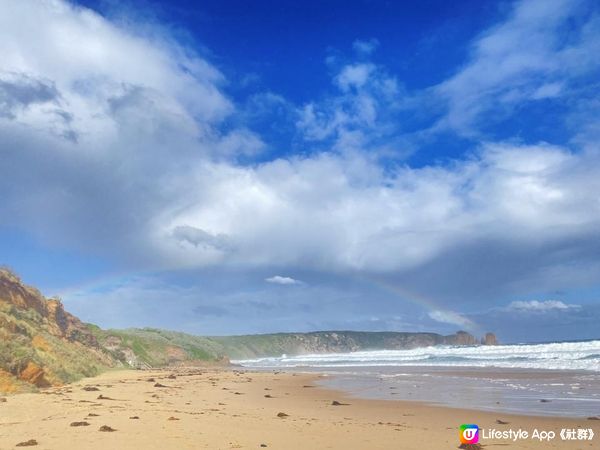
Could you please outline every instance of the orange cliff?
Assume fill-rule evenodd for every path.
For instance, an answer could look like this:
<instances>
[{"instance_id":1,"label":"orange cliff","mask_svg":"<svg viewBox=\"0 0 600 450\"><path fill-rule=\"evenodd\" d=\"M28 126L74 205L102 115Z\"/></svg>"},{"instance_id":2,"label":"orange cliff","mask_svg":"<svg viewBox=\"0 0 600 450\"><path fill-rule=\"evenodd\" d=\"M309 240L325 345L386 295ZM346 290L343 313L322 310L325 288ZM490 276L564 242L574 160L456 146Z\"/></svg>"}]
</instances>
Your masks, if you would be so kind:
<instances>
[{"instance_id":1,"label":"orange cliff","mask_svg":"<svg viewBox=\"0 0 600 450\"><path fill-rule=\"evenodd\" d=\"M33 310L43 318L43 324L46 330L51 334L58 337L80 341L83 339L86 343L93 345L97 345L95 338L83 323L76 317L65 311L61 301L57 298L47 299L36 289L32 287L24 285L21 281L19 277L7 269L0 269L0 302L21 310Z\"/></svg>"},{"instance_id":2,"label":"orange cliff","mask_svg":"<svg viewBox=\"0 0 600 450\"><path fill-rule=\"evenodd\" d=\"M59 299L47 299L36 289L22 283L18 276L7 269L1 268L0 276L0 391L9 392L20 390L25 386L34 386L40 388L61 384L75 378L88 375L93 375L103 368L113 365L113 359L103 351L91 331L76 317L66 311Z\"/></svg>"}]
</instances>

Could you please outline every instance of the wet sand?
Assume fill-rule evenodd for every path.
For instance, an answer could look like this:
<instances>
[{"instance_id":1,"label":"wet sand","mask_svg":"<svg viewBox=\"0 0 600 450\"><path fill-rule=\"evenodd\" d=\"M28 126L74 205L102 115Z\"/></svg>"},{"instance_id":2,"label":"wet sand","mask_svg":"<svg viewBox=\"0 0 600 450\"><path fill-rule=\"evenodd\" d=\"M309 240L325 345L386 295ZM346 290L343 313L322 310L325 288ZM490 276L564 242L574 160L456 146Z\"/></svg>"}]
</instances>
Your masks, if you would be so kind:
<instances>
[{"instance_id":1,"label":"wet sand","mask_svg":"<svg viewBox=\"0 0 600 450\"><path fill-rule=\"evenodd\" d=\"M559 437L550 442L493 440L482 441L484 448L545 449L597 449L600 442L600 420L523 416L432 406L417 402L355 399L334 390L317 387L320 375L189 368L173 370L111 372L67 386L50 389L42 393L13 395L0 402L0 449L26 448L16 446L21 443L38 443L27 448L71 450L92 449L252 449L263 448L286 449L454 449L458 447L458 426L463 423L477 423L480 427L501 430L516 429L554 431L558 434L563 427L593 429L596 435L593 441L561 441Z\"/></svg>"},{"instance_id":2,"label":"wet sand","mask_svg":"<svg viewBox=\"0 0 600 450\"><path fill-rule=\"evenodd\" d=\"M600 376L599 372L509 368L479 368L407 366L403 367L367 367L335 369L329 368L326 373L333 375L319 383L327 388L340 389L361 398L418 401L436 405L512 414L584 418L600 414Z\"/></svg>"}]
</instances>

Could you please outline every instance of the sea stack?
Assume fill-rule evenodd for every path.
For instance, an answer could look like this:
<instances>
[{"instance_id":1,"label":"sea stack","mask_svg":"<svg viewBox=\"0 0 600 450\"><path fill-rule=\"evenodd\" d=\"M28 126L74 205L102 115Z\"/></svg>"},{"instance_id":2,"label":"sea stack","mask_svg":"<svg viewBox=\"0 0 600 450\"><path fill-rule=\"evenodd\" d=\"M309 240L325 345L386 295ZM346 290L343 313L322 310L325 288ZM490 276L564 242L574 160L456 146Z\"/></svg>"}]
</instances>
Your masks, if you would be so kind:
<instances>
[{"instance_id":1,"label":"sea stack","mask_svg":"<svg viewBox=\"0 0 600 450\"><path fill-rule=\"evenodd\" d=\"M498 342L496 337L494 333L488 332L481 340L481 344L484 345L498 345Z\"/></svg>"}]
</instances>

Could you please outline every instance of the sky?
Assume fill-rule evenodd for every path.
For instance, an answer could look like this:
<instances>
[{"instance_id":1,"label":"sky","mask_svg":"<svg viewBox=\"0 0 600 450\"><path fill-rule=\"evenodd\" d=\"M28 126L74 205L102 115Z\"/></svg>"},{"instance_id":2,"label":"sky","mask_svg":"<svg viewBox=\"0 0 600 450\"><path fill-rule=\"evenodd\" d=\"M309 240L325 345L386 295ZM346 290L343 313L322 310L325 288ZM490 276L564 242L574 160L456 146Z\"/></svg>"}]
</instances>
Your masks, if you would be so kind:
<instances>
[{"instance_id":1,"label":"sky","mask_svg":"<svg viewBox=\"0 0 600 450\"><path fill-rule=\"evenodd\" d=\"M600 5L593 0L447 1L392 2L378 1L271 2L154 0L4 0L0 8L0 261L49 296L60 295L67 309L86 321L113 328L151 326L207 335L326 330L423 331L450 333L460 329L479 335L493 330L504 343L598 338L600 314L600 46Z\"/></svg>"}]
</instances>

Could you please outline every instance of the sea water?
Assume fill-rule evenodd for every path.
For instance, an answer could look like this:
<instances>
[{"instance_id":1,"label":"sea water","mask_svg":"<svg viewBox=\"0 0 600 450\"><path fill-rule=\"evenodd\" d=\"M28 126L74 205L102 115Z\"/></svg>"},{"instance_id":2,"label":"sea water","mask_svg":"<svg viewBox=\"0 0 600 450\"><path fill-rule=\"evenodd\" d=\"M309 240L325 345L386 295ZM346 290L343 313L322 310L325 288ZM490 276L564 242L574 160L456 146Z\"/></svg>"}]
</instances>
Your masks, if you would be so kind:
<instances>
[{"instance_id":1,"label":"sea water","mask_svg":"<svg viewBox=\"0 0 600 450\"><path fill-rule=\"evenodd\" d=\"M600 415L600 340L593 341L463 347L453 346L442 346L403 350L383 350L346 353L285 356L233 361L248 368L318 372L325 375L320 381L324 386L344 390L352 395L366 398L411 400L459 407L527 414L583 417Z\"/></svg>"}]
</instances>

